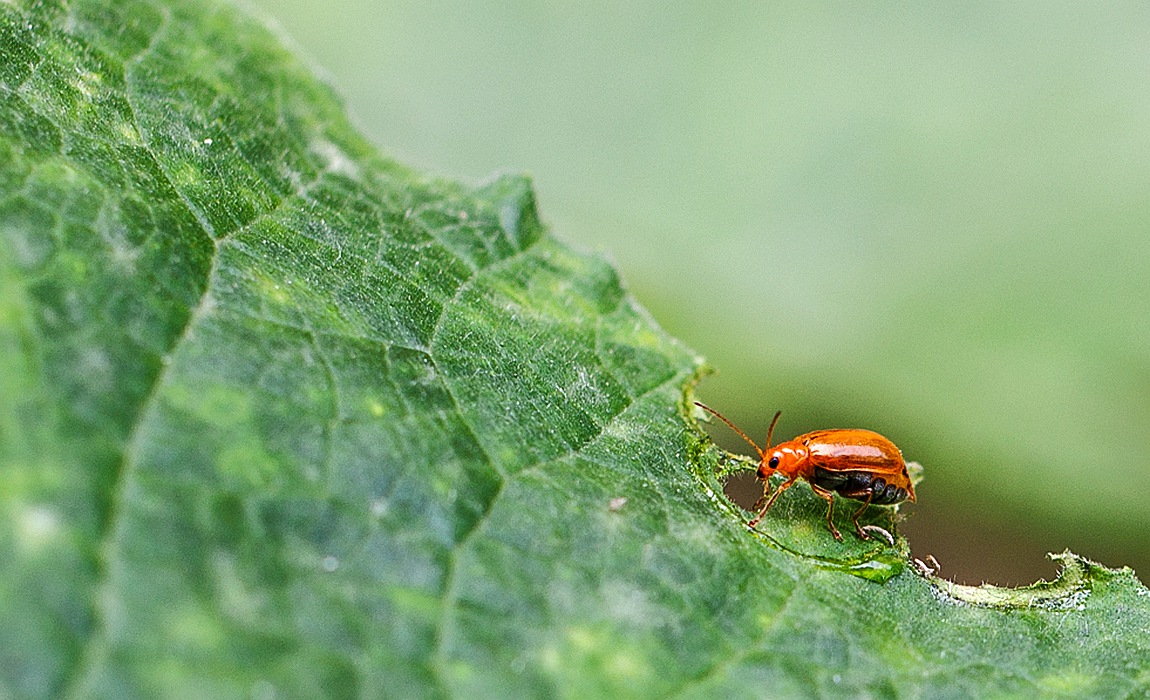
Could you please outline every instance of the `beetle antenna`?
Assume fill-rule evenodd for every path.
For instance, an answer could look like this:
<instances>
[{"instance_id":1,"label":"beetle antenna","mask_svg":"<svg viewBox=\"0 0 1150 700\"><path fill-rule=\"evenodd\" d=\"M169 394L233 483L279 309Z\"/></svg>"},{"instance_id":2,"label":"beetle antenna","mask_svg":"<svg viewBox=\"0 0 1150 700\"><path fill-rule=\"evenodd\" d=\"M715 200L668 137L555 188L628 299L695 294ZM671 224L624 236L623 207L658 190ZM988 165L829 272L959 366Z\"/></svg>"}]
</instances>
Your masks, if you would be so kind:
<instances>
[{"instance_id":1,"label":"beetle antenna","mask_svg":"<svg viewBox=\"0 0 1150 700\"><path fill-rule=\"evenodd\" d=\"M781 410L776 412L769 426L766 441L766 445L763 449L764 452L770 449L772 439L773 431L781 415Z\"/></svg>"},{"instance_id":2,"label":"beetle antenna","mask_svg":"<svg viewBox=\"0 0 1150 700\"><path fill-rule=\"evenodd\" d=\"M700 402L695 401L694 404L716 416L726 424L749 444L754 447L761 460L765 458L764 449L761 448L739 428L719 412ZM770 437L775 425L782 411L776 414L768 432L767 449L769 449L770 443Z\"/></svg>"}]
</instances>

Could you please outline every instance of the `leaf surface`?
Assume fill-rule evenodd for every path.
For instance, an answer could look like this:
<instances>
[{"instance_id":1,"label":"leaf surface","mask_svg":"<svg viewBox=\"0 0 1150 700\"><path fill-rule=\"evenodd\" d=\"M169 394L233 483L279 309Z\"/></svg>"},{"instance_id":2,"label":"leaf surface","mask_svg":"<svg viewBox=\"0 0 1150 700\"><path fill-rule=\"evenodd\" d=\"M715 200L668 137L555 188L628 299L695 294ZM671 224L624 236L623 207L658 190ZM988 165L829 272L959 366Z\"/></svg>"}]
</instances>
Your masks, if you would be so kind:
<instances>
[{"instance_id":1,"label":"leaf surface","mask_svg":"<svg viewBox=\"0 0 1150 700\"><path fill-rule=\"evenodd\" d=\"M722 496L719 473L740 465L712 449L687 406L702 360L662 331L628 294L607 262L556 242L540 222L529 182L509 176L475 187L428 178L380 156L349 124L337 99L264 28L223 3L93 2L0 5L0 518L0 693L15 697L391 696L395 697L821 695L1138 695L1150 691L1150 596L1129 570L1111 571L1066 554L1062 579L1020 592L960 588L918 575L905 563L906 548L828 537L819 500L803 486L788 491L757 534L745 530L745 515ZM893 527L891 511L874 508L869 521Z\"/></svg>"}]
</instances>

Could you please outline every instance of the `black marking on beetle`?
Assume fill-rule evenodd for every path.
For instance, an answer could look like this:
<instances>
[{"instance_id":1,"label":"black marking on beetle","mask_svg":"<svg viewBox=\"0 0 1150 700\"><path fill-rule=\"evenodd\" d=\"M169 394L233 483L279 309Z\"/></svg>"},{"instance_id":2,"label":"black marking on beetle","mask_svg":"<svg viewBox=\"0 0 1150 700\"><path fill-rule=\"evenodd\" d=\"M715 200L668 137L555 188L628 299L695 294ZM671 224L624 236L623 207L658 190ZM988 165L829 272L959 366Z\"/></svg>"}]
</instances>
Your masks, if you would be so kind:
<instances>
[{"instance_id":1,"label":"black marking on beetle","mask_svg":"<svg viewBox=\"0 0 1150 700\"><path fill-rule=\"evenodd\" d=\"M813 483L821 488L855 500L866 501L869 495L871 505L891 505L905 501L909 494L907 490L888 483L884 479L863 471L832 471L822 467L814 466Z\"/></svg>"}]
</instances>

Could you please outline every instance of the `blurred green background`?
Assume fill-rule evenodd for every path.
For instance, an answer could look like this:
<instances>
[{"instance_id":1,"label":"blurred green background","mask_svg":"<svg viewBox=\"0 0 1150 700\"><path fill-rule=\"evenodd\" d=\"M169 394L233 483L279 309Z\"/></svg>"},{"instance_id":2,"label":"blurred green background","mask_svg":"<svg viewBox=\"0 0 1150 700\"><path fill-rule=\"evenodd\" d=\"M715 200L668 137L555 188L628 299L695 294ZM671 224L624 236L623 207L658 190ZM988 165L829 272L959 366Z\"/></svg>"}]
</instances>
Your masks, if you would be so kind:
<instances>
[{"instance_id":1,"label":"blurred green background","mask_svg":"<svg viewBox=\"0 0 1150 700\"><path fill-rule=\"evenodd\" d=\"M533 174L543 215L560 238L612 256L632 291L666 328L708 358L720 373L704 382L699 395L761 440L771 413L781 408L780 439L819 427L867 426L887 434L928 471L905 528L916 556L936 555L946 576L967 582L1026 583L1055 572L1043 553L1069 548L1104 563L1150 572L1150 51L1150 6L1133 2L1093 6L1067 2L938 6L782 3L341 2L255 0L256 13L272 18L342 94L362 128L384 151L419 169L477 181L498 170ZM725 446L748 449L716 430Z\"/></svg>"}]
</instances>

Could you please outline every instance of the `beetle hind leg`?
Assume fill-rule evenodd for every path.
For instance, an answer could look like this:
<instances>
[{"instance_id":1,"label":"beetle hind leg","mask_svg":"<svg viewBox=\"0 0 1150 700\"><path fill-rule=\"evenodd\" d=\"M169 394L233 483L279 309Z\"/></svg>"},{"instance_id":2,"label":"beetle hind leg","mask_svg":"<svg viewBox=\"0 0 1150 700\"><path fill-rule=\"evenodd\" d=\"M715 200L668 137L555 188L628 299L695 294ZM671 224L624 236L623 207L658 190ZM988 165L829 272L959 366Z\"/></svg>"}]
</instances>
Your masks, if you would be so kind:
<instances>
[{"instance_id":1,"label":"beetle hind leg","mask_svg":"<svg viewBox=\"0 0 1150 700\"><path fill-rule=\"evenodd\" d=\"M872 538L867 533L872 531L881 534L885 540L889 542L892 547L895 543L893 536L888 531L881 527L873 525L861 526L858 520L869 506L873 497L873 492L867 494L867 497L861 507L853 514L852 521L856 527L856 531L860 538L864 540L869 540Z\"/></svg>"}]
</instances>

